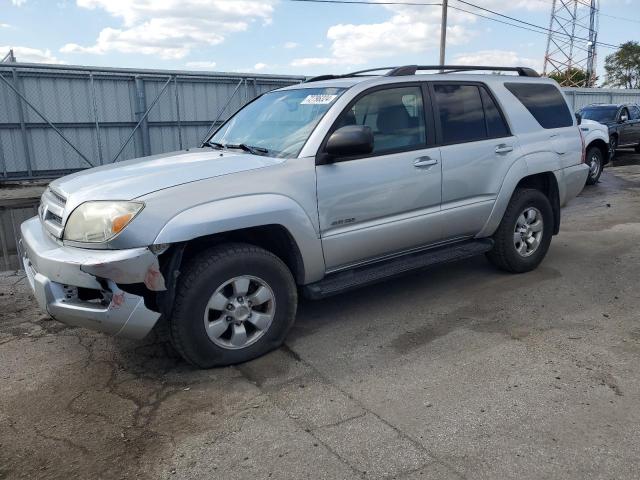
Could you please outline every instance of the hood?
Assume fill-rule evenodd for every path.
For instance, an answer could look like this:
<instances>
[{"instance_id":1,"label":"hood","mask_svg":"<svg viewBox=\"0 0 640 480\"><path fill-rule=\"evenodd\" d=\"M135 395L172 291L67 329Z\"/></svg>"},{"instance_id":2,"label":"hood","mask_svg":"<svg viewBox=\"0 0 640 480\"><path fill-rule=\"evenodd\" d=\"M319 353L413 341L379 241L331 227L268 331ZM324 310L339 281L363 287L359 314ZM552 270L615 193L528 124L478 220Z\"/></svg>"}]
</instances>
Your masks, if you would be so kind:
<instances>
[{"instance_id":1,"label":"hood","mask_svg":"<svg viewBox=\"0 0 640 480\"><path fill-rule=\"evenodd\" d=\"M67 198L72 197L74 205L90 200L130 200L163 189L200 180L281 164L284 160L228 150L222 151L209 148L199 148L140 158L89 169L66 176L51 182L51 188Z\"/></svg>"},{"instance_id":2,"label":"hood","mask_svg":"<svg viewBox=\"0 0 640 480\"><path fill-rule=\"evenodd\" d=\"M587 119L583 119L580 125L581 129L584 131L585 129L592 130L598 130L607 131L608 133L608 128L605 124L591 120Z\"/></svg>"}]
</instances>

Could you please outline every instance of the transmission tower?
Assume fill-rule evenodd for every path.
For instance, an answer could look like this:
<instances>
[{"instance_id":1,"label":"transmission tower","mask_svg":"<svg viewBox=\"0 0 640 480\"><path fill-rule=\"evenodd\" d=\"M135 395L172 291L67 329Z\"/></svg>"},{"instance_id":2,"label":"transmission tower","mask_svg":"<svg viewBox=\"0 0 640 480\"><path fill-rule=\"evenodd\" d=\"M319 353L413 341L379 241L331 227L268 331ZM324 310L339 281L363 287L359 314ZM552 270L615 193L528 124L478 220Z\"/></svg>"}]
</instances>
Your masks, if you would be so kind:
<instances>
[{"instance_id":1,"label":"transmission tower","mask_svg":"<svg viewBox=\"0 0 640 480\"><path fill-rule=\"evenodd\" d=\"M543 71L544 75L553 76L562 86L573 87L591 87L595 85L596 79L596 55L598 24L599 0L553 0L548 38Z\"/></svg>"}]
</instances>

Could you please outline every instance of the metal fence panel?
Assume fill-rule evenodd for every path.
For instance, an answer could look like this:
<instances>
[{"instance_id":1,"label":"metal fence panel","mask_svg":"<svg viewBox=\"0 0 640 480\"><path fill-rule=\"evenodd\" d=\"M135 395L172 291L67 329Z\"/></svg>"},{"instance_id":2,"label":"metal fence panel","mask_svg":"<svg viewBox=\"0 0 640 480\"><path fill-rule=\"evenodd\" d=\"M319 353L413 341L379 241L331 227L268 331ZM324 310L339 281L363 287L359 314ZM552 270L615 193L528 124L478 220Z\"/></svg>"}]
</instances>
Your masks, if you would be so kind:
<instances>
[{"instance_id":1,"label":"metal fence panel","mask_svg":"<svg viewBox=\"0 0 640 480\"><path fill-rule=\"evenodd\" d=\"M572 110L575 111L586 105L596 103L636 103L640 104L640 89L611 89L589 88L563 88L565 95Z\"/></svg>"},{"instance_id":2,"label":"metal fence panel","mask_svg":"<svg viewBox=\"0 0 640 480\"><path fill-rule=\"evenodd\" d=\"M222 121L244 104L263 92L302 81L304 77L174 71L144 70L8 63L0 66L0 180L59 176L71 171L125 159L177 150L198 145L215 119Z\"/></svg>"}]
</instances>

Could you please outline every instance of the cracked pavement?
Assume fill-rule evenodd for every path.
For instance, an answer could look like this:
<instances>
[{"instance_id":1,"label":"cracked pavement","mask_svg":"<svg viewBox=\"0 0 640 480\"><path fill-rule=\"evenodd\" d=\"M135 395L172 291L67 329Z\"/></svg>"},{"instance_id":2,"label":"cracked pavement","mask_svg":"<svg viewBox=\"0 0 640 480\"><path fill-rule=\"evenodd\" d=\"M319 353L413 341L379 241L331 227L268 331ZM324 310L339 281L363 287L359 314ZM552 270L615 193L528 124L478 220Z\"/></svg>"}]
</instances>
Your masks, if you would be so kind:
<instances>
[{"instance_id":1,"label":"cracked pavement","mask_svg":"<svg viewBox=\"0 0 640 480\"><path fill-rule=\"evenodd\" d=\"M46 317L35 305L22 274L15 272L0 273L0 478L70 479L75 478L220 479L354 479L639 478L640 421L640 275L640 155L623 154L595 187L589 187L563 211L563 225L540 269L516 277L496 271L482 258L450 264L321 301L302 301L297 322L284 347L262 358L236 367L198 371L183 362L160 335L154 334L142 341L129 341L63 325Z\"/></svg>"}]
</instances>

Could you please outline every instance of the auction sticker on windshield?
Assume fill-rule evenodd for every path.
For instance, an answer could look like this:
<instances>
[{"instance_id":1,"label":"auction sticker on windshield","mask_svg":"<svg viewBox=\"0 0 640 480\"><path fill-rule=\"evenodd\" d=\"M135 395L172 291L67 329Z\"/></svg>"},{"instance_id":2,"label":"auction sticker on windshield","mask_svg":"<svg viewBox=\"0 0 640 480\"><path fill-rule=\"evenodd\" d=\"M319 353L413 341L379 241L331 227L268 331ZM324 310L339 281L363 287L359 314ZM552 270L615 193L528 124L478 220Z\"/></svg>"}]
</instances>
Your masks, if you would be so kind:
<instances>
[{"instance_id":1,"label":"auction sticker on windshield","mask_svg":"<svg viewBox=\"0 0 640 480\"><path fill-rule=\"evenodd\" d=\"M309 95L300 103L303 105L307 104L316 105L329 104L338 97L335 95L327 95L318 94L314 95Z\"/></svg>"}]
</instances>

